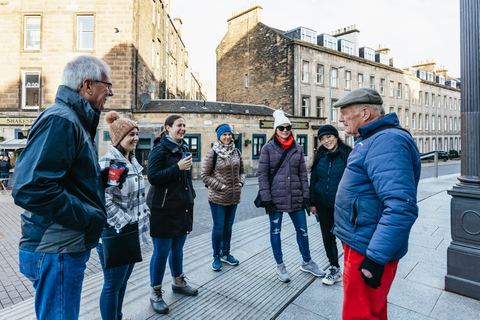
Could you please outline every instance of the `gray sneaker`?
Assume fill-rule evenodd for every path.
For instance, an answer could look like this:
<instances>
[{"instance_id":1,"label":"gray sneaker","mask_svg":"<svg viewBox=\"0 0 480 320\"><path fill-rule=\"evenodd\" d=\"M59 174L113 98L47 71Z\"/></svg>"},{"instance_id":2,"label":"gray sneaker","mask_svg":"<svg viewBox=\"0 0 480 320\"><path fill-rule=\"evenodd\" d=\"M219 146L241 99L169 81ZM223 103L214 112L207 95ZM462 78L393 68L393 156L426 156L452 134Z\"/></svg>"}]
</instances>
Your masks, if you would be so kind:
<instances>
[{"instance_id":1,"label":"gray sneaker","mask_svg":"<svg viewBox=\"0 0 480 320\"><path fill-rule=\"evenodd\" d=\"M340 268L335 266L330 266L328 273L322 281L324 284L328 285L332 285L336 282L342 281L342 274Z\"/></svg>"},{"instance_id":2,"label":"gray sneaker","mask_svg":"<svg viewBox=\"0 0 480 320\"><path fill-rule=\"evenodd\" d=\"M285 282L290 282L290 278L288 274L285 266L284 263L277 265L277 276L280 281Z\"/></svg>"},{"instance_id":3,"label":"gray sneaker","mask_svg":"<svg viewBox=\"0 0 480 320\"><path fill-rule=\"evenodd\" d=\"M306 272L308 272L314 275L314 276L321 277L325 276L326 273L319 268L315 262L312 261L314 260L310 260L310 262L302 262L302 265L300 266L300 270Z\"/></svg>"}]
</instances>

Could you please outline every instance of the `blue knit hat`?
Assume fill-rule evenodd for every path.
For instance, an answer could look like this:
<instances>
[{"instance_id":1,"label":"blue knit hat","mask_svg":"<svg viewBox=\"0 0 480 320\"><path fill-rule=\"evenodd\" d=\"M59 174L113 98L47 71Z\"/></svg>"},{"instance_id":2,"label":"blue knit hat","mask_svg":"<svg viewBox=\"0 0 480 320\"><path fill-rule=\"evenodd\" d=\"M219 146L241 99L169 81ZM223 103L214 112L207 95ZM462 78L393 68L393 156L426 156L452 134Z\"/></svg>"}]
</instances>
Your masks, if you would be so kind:
<instances>
[{"instance_id":1,"label":"blue knit hat","mask_svg":"<svg viewBox=\"0 0 480 320\"><path fill-rule=\"evenodd\" d=\"M232 131L229 125L228 124L224 124L226 125L223 125L218 128L217 129L216 131L217 137L218 140L222 134L226 132L228 132L232 133Z\"/></svg>"}]
</instances>

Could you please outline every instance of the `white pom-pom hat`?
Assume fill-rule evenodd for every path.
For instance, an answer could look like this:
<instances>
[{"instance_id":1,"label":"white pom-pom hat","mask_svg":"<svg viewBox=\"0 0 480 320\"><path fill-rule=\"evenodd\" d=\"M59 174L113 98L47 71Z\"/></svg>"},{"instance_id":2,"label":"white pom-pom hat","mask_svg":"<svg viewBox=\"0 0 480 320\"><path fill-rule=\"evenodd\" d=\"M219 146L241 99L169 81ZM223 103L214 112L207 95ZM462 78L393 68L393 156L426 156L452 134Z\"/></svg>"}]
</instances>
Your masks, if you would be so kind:
<instances>
[{"instance_id":1,"label":"white pom-pom hat","mask_svg":"<svg viewBox=\"0 0 480 320\"><path fill-rule=\"evenodd\" d=\"M277 110L273 113L274 121L274 128L276 129L278 126L286 123L291 125L291 123L289 119L287 118L282 110Z\"/></svg>"}]
</instances>

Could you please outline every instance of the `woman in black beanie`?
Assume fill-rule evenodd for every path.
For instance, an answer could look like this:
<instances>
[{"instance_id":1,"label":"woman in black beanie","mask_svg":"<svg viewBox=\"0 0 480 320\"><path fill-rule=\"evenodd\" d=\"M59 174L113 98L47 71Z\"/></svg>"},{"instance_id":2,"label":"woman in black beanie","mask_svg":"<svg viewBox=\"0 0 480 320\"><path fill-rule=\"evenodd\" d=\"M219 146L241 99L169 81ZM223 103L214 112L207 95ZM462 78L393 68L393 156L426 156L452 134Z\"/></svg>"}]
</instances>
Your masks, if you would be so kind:
<instances>
[{"instance_id":1,"label":"woman in black beanie","mask_svg":"<svg viewBox=\"0 0 480 320\"><path fill-rule=\"evenodd\" d=\"M317 149L311 169L310 190L310 210L316 217L320 224L324 246L328 258L331 265L327 274L322 282L328 285L331 285L342 280L342 276L338 260L338 251L335 237L331 232L334 222L334 208L335 198L338 186L346 166L348 156L352 149L339 138L337 129L331 125L324 125L318 131L318 137L321 144Z\"/></svg>"}]
</instances>

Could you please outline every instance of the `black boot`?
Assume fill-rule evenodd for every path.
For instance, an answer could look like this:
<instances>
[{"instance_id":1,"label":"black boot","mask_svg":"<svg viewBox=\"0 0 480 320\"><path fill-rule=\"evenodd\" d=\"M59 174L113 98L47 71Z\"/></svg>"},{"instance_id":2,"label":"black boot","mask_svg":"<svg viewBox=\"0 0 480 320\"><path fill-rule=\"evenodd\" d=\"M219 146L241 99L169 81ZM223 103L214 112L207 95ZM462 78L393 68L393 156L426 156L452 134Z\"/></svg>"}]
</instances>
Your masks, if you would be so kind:
<instances>
[{"instance_id":1,"label":"black boot","mask_svg":"<svg viewBox=\"0 0 480 320\"><path fill-rule=\"evenodd\" d=\"M162 294L163 296L162 286L160 285L161 286L156 286L151 288L151 292L150 301L154 311L160 314L167 314L169 310L169 309L164 300L163 299Z\"/></svg>"},{"instance_id":2,"label":"black boot","mask_svg":"<svg viewBox=\"0 0 480 320\"><path fill-rule=\"evenodd\" d=\"M172 291L176 293L181 293L188 296L196 296L198 293L198 289L192 287L188 285L187 284L185 278L186 278L184 274L182 274L178 277L173 277Z\"/></svg>"}]
</instances>

